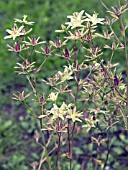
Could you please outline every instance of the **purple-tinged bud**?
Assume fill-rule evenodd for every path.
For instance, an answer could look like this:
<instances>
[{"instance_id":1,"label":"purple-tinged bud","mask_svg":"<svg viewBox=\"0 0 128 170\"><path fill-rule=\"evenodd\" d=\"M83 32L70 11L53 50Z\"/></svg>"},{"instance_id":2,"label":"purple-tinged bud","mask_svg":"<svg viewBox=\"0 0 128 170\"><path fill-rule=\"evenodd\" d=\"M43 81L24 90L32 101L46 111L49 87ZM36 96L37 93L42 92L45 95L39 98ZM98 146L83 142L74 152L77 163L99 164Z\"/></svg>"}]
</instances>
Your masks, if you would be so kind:
<instances>
[{"instance_id":1,"label":"purple-tinged bud","mask_svg":"<svg viewBox=\"0 0 128 170\"><path fill-rule=\"evenodd\" d=\"M101 71L104 72L105 72L105 69L102 63L100 64L101 66Z\"/></svg>"},{"instance_id":2,"label":"purple-tinged bud","mask_svg":"<svg viewBox=\"0 0 128 170\"><path fill-rule=\"evenodd\" d=\"M89 116L87 112L85 110L84 115L84 119L87 119Z\"/></svg>"},{"instance_id":3,"label":"purple-tinged bud","mask_svg":"<svg viewBox=\"0 0 128 170\"><path fill-rule=\"evenodd\" d=\"M92 37L89 35L87 35L86 39L88 43L92 41Z\"/></svg>"},{"instance_id":4,"label":"purple-tinged bud","mask_svg":"<svg viewBox=\"0 0 128 170\"><path fill-rule=\"evenodd\" d=\"M15 50L16 52L20 52L21 51L20 44L19 45L18 40L15 44Z\"/></svg>"},{"instance_id":5,"label":"purple-tinged bud","mask_svg":"<svg viewBox=\"0 0 128 170\"><path fill-rule=\"evenodd\" d=\"M115 115L116 116L117 115L118 107L113 111L114 116Z\"/></svg>"},{"instance_id":6,"label":"purple-tinged bud","mask_svg":"<svg viewBox=\"0 0 128 170\"><path fill-rule=\"evenodd\" d=\"M104 72L104 76L106 79L107 75L108 75L106 70L102 63L100 63L101 68L101 72Z\"/></svg>"},{"instance_id":7,"label":"purple-tinged bud","mask_svg":"<svg viewBox=\"0 0 128 170\"><path fill-rule=\"evenodd\" d=\"M73 48L74 52L74 55L78 54L77 53L77 48L75 44Z\"/></svg>"},{"instance_id":8,"label":"purple-tinged bud","mask_svg":"<svg viewBox=\"0 0 128 170\"><path fill-rule=\"evenodd\" d=\"M41 104L42 102L43 104L44 99L44 95L43 94L39 100Z\"/></svg>"},{"instance_id":9,"label":"purple-tinged bud","mask_svg":"<svg viewBox=\"0 0 128 170\"><path fill-rule=\"evenodd\" d=\"M56 46L59 47L61 46L60 39L61 38L57 37Z\"/></svg>"},{"instance_id":10,"label":"purple-tinged bud","mask_svg":"<svg viewBox=\"0 0 128 170\"><path fill-rule=\"evenodd\" d=\"M59 131L61 130L61 126L60 123L56 125L56 130Z\"/></svg>"},{"instance_id":11,"label":"purple-tinged bud","mask_svg":"<svg viewBox=\"0 0 128 170\"><path fill-rule=\"evenodd\" d=\"M119 84L119 80L115 74L114 76L114 86L118 86Z\"/></svg>"},{"instance_id":12,"label":"purple-tinged bud","mask_svg":"<svg viewBox=\"0 0 128 170\"><path fill-rule=\"evenodd\" d=\"M112 123L110 118L108 121L108 126L111 126Z\"/></svg>"},{"instance_id":13,"label":"purple-tinged bud","mask_svg":"<svg viewBox=\"0 0 128 170\"><path fill-rule=\"evenodd\" d=\"M96 51L96 47L94 45L92 48L92 53L95 53Z\"/></svg>"},{"instance_id":14,"label":"purple-tinged bud","mask_svg":"<svg viewBox=\"0 0 128 170\"><path fill-rule=\"evenodd\" d=\"M45 54L49 54L50 52L50 50L47 43L45 49Z\"/></svg>"},{"instance_id":15,"label":"purple-tinged bud","mask_svg":"<svg viewBox=\"0 0 128 170\"><path fill-rule=\"evenodd\" d=\"M65 47L65 51L64 56L68 58L70 56L69 53L68 49Z\"/></svg>"},{"instance_id":16,"label":"purple-tinged bud","mask_svg":"<svg viewBox=\"0 0 128 170\"><path fill-rule=\"evenodd\" d=\"M30 63L26 60L25 60L22 65L25 70Z\"/></svg>"},{"instance_id":17,"label":"purple-tinged bud","mask_svg":"<svg viewBox=\"0 0 128 170\"><path fill-rule=\"evenodd\" d=\"M36 42L33 36L31 42L31 43L34 47L36 44Z\"/></svg>"},{"instance_id":18,"label":"purple-tinged bud","mask_svg":"<svg viewBox=\"0 0 128 170\"><path fill-rule=\"evenodd\" d=\"M106 18L106 22L105 23L106 25L110 25L111 23L110 19L107 17Z\"/></svg>"},{"instance_id":19,"label":"purple-tinged bud","mask_svg":"<svg viewBox=\"0 0 128 170\"><path fill-rule=\"evenodd\" d=\"M108 101L105 101L104 104L107 105L108 105Z\"/></svg>"},{"instance_id":20,"label":"purple-tinged bud","mask_svg":"<svg viewBox=\"0 0 128 170\"><path fill-rule=\"evenodd\" d=\"M96 119L95 113L93 111L92 113L93 117L92 115L92 120L95 121Z\"/></svg>"}]
</instances>

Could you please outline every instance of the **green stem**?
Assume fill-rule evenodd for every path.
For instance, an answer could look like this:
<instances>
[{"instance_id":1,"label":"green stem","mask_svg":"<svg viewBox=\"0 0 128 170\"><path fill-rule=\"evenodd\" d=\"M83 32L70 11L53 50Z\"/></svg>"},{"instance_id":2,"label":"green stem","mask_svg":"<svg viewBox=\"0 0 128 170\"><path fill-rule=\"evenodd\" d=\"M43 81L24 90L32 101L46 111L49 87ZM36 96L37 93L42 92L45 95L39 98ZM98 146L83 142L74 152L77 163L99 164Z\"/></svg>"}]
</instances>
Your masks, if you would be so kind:
<instances>
[{"instance_id":1,"label":"green stem","mask_svg":"<svg viewBox=\"0 0 128 170\"><path fill-rule=\"evenodd\" d=\"M42 139L44 144L45 154L46 152L46 157L49 168L49 170L52 170L49 158L48 153L47 147L46 144L44 135L44 131L42 131ZM43 128L42 124L42 120L41 119L39 120L40 124L40 128L42 129Z\"/></svg>"},{"instance_id":2,"label":"green stem","mask_svg":"<svg viewBox=\"0 0 128 170\"><path fill-rule=\"evenodd\" d=\"M30 113L34 118L38 118L38 117L31 109L25 102L26 101L22 101L22 102L25 106L30 112Z\"/></svg>"},{"instance_id":3,"label":"green stem","mask_svg":"<svg viewBox=\"0 0 128 170\"><path fill-rule=\"evenodd\" d=\"M57 155L56 166L59 167L59 163L60 153L61 139L61 132L58 132L58 139L59 137L58 142Z\"/></svg>"},{"instance_id":4,"label":"green stem","mask_svg":"<svg viewBox=\"0 0 128 170\"><path fill-rule=\"evenodd\" d=\"M73 154L74 141L74 131L75 127L75 123L74 121L72 132L72 137L71 141L72 141L71 149L71 153L70 158L71 156L70 161L70 170L72 170L72 166Z\"/></svg>"},{"instance_id":5,"label":"green stem","mask_svg":"<svg viewBox=\"0 0 128 170\"><path fill-rule=\"evenodd\" d=\"M107 153L104 165L103 170L107 169L104 167L106 167L109 156L110 152L110 144L109 133L108 135L109 132L107 130Z\"/></svg>"}]
</instances>

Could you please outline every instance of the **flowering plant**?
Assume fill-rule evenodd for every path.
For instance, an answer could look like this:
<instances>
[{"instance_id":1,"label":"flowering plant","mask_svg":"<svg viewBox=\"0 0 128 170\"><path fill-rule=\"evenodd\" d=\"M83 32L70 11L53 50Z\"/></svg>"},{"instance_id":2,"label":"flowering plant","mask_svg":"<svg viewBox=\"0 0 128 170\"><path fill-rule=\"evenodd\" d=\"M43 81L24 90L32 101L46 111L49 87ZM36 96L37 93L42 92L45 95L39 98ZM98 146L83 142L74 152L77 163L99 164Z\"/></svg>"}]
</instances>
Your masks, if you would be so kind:
<instances>
[{"instance_id":1,"label":"flowering plant","mask_svg":"<svg viewBox=\"0 0 128 170\"><path fill-rule=\"evenodd\" d=\"M128 3L124 4L122 9L119 1L118 7L117 11L112 12L103 4L109 13L113 17L111 20L102 18L98 18L98 13L94 13L92 16L83 10L80 12L74 12L73 15L66 16L71 20L61 25L62 30L56 30L57 33L65 34L63 43L58 36L56 42L50 41L49 42L43 41L38 42L39 38L31 37L25 37L32 31L32 27L26 32L26 25L30 26L35 23L26 21L27 16L23 15L23 20L15 19L16 24L14 26L11 30L7 29L6 31L10 34L5 37L5 39L12 38L15 43L14 47L8 46L10 51L16 52L20 58L20 62L17 63L16 72L20 75L25 75L31 87L31 92L24 96L24 92L18 92L19 95L14 94L13 99L21 101L29 110L31 116L39 121L44 145L44 149L46 157L41 158L38 167L39 170L43 163L42 159L46 159L50 170L53 169L50 161L51 155L55 150L57 151L56 162L56 166L55 168L62 169L61 160L60 158L64 155L69 159L70 165L70 170L72 169L73 155L74 137L77 125L81 126L85 134L97 128L100 132L105 131L108 137L109 129L114 127L120 120L122 117L126 129L128 129L127 115L128 97L128 71L127 73L126 84L121 75L117 76L117 66L120 64L112 64L114 50L123 49L125 53L127 66L128 69L128 62L126 41L125 34L127 27L124 27L122 20L122 14L126 8ZM43 84L44 83L48 90L41 89L41 93L38 87L37 74L42 70L44 65L49 59L55 56L59 57L66 62L65 63L63 71L54 71L54 76L45 78L43 77L40 78ZM111 26L119 19L120 21L121 29L121 33L123 37L123 42L117 37ZM33 93L32 101L36 103L40 108L37 114L26 101ZM40 66L37 66L35 61L33 58L34 54L41 54L44 58ZM104 48L110 49L113 51L109 61L104 58ZM53 150L49 152L48 147L51 140L53 139L55 145ZM50 137L47 144L44 134L46 130L50 135ZM112 38L114 42L111 47L106 42ZM108 157L108 155L103 164L99 164L105 169ZM64 152L60 148L67 144L68 146ZM27 57L22 54L23 50L29 52ZM99 33L98 28L103 29L103 34ZM95 40L100 39L101 43L97 44ZM98 141L99 139L93 137L93 140ZM44 44L44 46L37 49L37 47ZM18 24L21 26L18 28Z\"/></svg>"}]
</instances>

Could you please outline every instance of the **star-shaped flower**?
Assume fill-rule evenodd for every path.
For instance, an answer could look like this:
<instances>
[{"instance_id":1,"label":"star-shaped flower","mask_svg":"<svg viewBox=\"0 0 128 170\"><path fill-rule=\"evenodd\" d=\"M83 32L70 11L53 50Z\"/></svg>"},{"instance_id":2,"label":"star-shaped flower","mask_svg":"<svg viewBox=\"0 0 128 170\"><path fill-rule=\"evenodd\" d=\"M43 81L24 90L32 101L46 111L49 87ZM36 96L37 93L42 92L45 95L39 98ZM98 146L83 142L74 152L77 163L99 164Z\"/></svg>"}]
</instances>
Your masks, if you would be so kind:
<instances>
[{"instance_id":1,"label":"star-shaped flower","mask_svg":"<svg viewBox=\"0 0 128 170\"><path fill-rule=\"evenodd\" d=\"M29 22L26 20L27 16L28 15L24 15L23 18L23 20L17 19L15 17L15 22L20 22L18 23L29 25L33 25L35 23L33 22Z\"/></svg>"},{"instance_id":2,"label":"star-shaped flower","mask_svg":"<svg viewBox=\"0 0 128 170\"><path fill-rule=\"evenodd\" d=\"M48 100L55 102L56 101L58 97L58 93L51 92L49 95Z\"/></svg>"},{"instance_id":3,"label":"star-shaped flower","mask_svg":"<svg viewBox=\"0 0 128 170\"><path fill-rule=\"evenodd\" d=\"M8 35L3 38L6 39L12 38L14 41L17 37L25 35L31 32L32 30L32 28L26 32L23 25L22 25L19 29L15 23L14 26L11 30L7 29L6 30L7 33L11 35Z\"/></svg>"},{"instance_id":4,"label":"star-shaped flower","mask_svg":"<svg viewBox=\"0 0 128 170\"><path fill-rule=\"evenodd\" d=\"M82 10L82 11L78 13L79 12L74 12L73 15L66 16L68 17L66 18L70 18L71 21L70 22L66 22L65 25L67 25L71 27L71 29L73 29L77 27L81 27L85 26L81 24L86 20L82 18L85 18L85 16L83 16L84 10Z\"/></svg>"},{"instance_id":5,"label":"star-shaped flower","mask_svg":"<svg viewBox=\"0 0 128 170\"><path fill-rule=\"evenodd\" d=\"M30 96L30 93L29 93L26 95L24 95L24 91L20 92L19 93L18 91L19 95L13 94L14 97L12 99L16 100L23 101Z\"/></svg>"},{"instance_id":6,"label":"star-shaped flower","mask_svg":"<svg viewBox=\"0 0 128 170\"><path fill-rule=\"evenodd\" d=\"M86 18L85 21L93 22L92 23L92 25L97 25L98 23L101 24L105 24L102 22L106 19L102 18L97 18L98 14L99 13L94 13L93 16L92 16L87 13L84 14L89 18Z\"/></svg>"},{"instance_id":7,"label":"star-shaped flower","mask_svg":"<svg viewBox=\"0 0 128 170\"><path fill-rule=\"evenodd\" d=\"M83 121L79 118L83 116L83 113L82 115L83 112L78 112L76 111L76 107L72 108L74 109L70 108L69 108L67 112L69 114L65 117L69 119L70 119L74 122L77 121L81 122Z\"/></svg>"}]
</instances>

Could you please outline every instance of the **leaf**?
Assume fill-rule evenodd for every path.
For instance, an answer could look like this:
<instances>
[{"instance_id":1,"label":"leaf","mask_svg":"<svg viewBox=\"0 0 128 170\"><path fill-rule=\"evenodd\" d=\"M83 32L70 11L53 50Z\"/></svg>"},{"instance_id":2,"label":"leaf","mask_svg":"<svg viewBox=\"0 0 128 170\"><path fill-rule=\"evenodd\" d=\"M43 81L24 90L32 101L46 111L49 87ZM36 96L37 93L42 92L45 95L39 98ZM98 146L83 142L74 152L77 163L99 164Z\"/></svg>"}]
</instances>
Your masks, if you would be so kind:
<instances>
[{"instance_id":1,"label":"leaf","mask_svg":"<svg viewBox=\"0 0 128 170\"><path fill-rule=\"evenodd\" d=\"M4 131L12 125L14 123L10 120L8 120L4 122L1 127L1 131Z\"/></svg>"}]
</instances>

